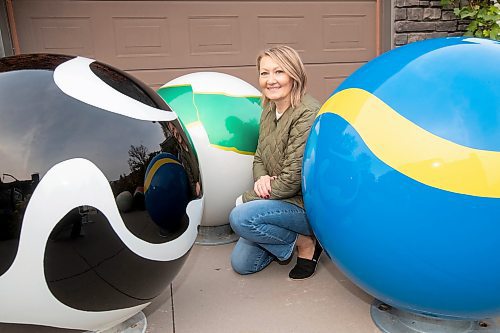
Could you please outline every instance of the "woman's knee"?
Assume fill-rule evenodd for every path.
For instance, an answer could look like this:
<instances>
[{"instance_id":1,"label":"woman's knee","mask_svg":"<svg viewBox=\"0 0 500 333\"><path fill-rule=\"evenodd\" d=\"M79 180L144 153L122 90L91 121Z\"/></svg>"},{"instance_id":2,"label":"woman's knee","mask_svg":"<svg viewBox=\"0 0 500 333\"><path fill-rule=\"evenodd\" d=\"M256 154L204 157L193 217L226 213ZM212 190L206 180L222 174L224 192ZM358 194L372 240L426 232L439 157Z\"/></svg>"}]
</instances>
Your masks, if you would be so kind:
<instances>
[{"instance_id":1,"label":"woman's knee","mask_svg":"<svg viewBox=\"0 0 500 333\"><path fill-rule=\"evenodd\" d=\"M234 259L233 255L231 258L231 264L233 271L241 275L244 275L249 274L247 267L244 265L242 265L242 261L237 259Z\"/></svg>"},{"instance_id":2,"label":"woman's knee","mask_svg":"<svg viewBox=\"0 0 500 333\"><path fill-rule=\"evenodd\" d=\"M244 256L243 257L239 251L234 251L234 249L231 255L231 265L233 270L237 273L241 275L245 275L253 273L253 271L250 271L249 267L248 258Z\"/></svg>"},{"instance_id":3,"label":"woman's knee","mask_svg":"<svg viewBox=\"0 0 500 333\"><path fill-rule=\"evenodd\" d=\"M234 232L240 235L241 237L242 232L247 224L247 217L244 213L244 209L242 209L244 205L241 205L236 207L230 212L229 219L230 225Z\"/></svg>"}]
</instances>

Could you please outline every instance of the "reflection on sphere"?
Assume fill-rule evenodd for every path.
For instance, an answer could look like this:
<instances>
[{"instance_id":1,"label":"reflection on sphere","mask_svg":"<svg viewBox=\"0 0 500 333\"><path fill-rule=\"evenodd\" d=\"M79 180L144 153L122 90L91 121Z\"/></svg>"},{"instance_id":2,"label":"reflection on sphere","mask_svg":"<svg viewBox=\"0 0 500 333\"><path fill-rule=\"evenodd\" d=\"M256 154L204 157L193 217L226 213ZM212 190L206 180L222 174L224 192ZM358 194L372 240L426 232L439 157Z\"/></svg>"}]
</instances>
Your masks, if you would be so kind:
<instances>
[{"instance_id":1,"label":"reflection on sphere","mask_svg":"<svg viewBox=\"0 0 500 333\"><path fill-rule=\"evenodd\" d=\"M196 237L196 228L201 218L200 198L203 193L202 187L195 189L200 177L197 157L176 116L156 93L135 78L113 67L87 58L60 55L38 54L0 58L0 144L0 292L3 300L0 305L0 322L19 322L20 313L23 323L89 330L105 329L133 315L146 306L168 286L182 266ZM154 221L151 213L159 203L154 203L147 208L144 192L146 170L151 161L160 154L169 154L178 161L175 176L169 175L169 170L160 170L169 185L182 194L182 201L176 214L167 217L169 228L163 228ZM186 143L181 148L177 141L171 142L173 127ZM163 178L156 181L155 186L164 186ZM19 297L28 293L31 298Z\"/></svg>"}]
</instances>

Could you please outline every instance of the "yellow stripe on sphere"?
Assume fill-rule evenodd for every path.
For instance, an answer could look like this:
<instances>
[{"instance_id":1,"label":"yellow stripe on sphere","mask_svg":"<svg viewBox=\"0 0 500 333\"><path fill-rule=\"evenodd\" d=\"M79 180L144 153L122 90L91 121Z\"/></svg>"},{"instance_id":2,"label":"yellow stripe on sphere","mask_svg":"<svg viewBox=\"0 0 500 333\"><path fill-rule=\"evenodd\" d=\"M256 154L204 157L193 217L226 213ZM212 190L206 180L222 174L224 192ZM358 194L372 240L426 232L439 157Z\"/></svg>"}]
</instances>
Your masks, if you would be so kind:
<instances>
[{"instance_id":1,"label":"yellow stripe on sphere","mask_svg":"<svg viewBox=\"0 0 500 333\"><path fill-rule=\"evenodd\" d=\"M157 170L162 166L168 163L171 163L180 164L179 162L173 159L169 158L162 158L158 160L157 160L150 169L146 177L144 187L144 193L147 191L151 183L151 181Z\"/></svg>"},{"instance_id":2,"label":"yellow stripe on sphere","mask_svg":"<svg viewBox=\"0 0 500 333\"><path fill-rule=\"evenodd\" d=\"M428 132L405 118L377 97L366 91L356 88L351 88L339 92L329 98L318 114L329 113L337 114L347 121L358 133L372 152L382 161L396 170L413 179L429 186L452 192L482 197L500 198L500 152L476 149L457 144Z\"/></svg>"}]
</instances>

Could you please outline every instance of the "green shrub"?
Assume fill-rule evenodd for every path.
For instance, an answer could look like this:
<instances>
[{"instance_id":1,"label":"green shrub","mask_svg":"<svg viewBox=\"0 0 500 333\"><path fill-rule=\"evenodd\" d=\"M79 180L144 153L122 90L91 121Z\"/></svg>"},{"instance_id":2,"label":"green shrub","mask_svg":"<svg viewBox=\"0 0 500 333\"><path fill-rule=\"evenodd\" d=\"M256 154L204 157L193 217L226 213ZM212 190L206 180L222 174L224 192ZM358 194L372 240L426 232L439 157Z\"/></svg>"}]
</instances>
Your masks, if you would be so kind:
<instances>
[{"instance_id":1,"label":"green shrub","mask_svg":"<svg viewBox=\"0 0 500 333\"><path fill-rule=\"evenodd\" d=\"M441 0L441 4L444 6L450 6L454 7L454 13L458 18L471 21L464 36L471 36L487 38L495 40L500 40L500 0L470 0L466 1L454 0Z\"/></svg>"}]
</instances>

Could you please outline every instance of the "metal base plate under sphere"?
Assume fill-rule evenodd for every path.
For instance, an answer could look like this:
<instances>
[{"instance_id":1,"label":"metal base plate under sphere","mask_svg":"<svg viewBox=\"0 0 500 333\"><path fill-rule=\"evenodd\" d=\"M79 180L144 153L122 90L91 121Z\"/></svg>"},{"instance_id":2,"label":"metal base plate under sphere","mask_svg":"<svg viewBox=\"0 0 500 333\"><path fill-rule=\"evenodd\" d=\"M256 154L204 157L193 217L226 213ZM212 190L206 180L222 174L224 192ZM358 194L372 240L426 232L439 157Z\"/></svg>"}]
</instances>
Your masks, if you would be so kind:
<instances>
[{"instance_id":1,"label":"metal base plate under sphere","mask_svg":"<svg viewBox=\"0 0 500 333\"><path fill-rule=\"evenodd\" d=\"M145 333L147 326L147 321L146 317L142 311L141 311L125 321L111 328L105 330L101 330L94 332L89 331L84 333Z\"/></svg>"},{"instance_id":2,"label":"metal base plate under sphere","mask_svg":"<svg viewBox=\"0 0 500 333\"><path fill-rule=\"evenodd\" d=\"M234 233L229 224L226 224L218 226L199 226L198 231L198 235L196 239L195 244L200 245L218 245L227 244L235 242L239 239L239 236Z\"/></svg>"},{"instance_id":3,"label":"metal base plate under sphere","mask_svg":"<svg viewBox=\"0 0 500 333\"><path fill-rule=\"evenodd\" d=\"M371 316L373 321L382 332L387 333L500 333L500 326L492 320L473 321L471 320L455 320L431 317L420 315L405 311L399 310L377 300L375 300L371 306Z\"/></svg>"}]
</instances>

